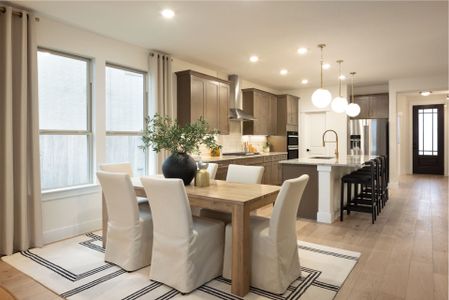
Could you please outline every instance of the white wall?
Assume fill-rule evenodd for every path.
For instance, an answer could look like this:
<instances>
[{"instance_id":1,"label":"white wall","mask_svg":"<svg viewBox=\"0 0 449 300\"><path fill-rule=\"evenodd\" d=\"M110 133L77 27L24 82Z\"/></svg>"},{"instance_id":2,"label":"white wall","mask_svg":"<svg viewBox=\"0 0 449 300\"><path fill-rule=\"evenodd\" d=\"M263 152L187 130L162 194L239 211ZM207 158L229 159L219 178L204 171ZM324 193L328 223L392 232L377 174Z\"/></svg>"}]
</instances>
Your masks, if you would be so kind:
<instances>
[{"instance_id":1,"label":"white wall","mask_svg":"<svg viewBox=\"0 0 449 300\"><path fill-rule=\"evenodd\" d=\"M396 184L398 180L399 168L399 162L402 154L398 151L397 124L397 98L400 93L413 92L417 92L421 90L433 90L435 91L448 90L448 78L447 74L435 75L437 76L420 77L396 79L389 80L389 126L390 144L389 148L390 164L390 181L392 184Z\"/></svg>"},{"instance_id":2,"label":"white wall","mask_svg":"<svg viewBox=\"0 0 449 300\"><path fill-rule=\"evenodd\" d=\"M299 146L300 150L299 154L301 157L308 156L304 142L304 130L306 130L307 126L304 121L304 114L310 113L323 112L326 114L326 129L333 129L338 133L339 141L339 151L340 155L347 154L347 115L344 113L334 113L329 106L323 109L316 108L311 101L311 97L316 88L305 88L287 92L300 97L299 104ZM325 87L331 92L333 98L337 97L339 90L338 86ZM327 155L333 155L334 149L333 143L326 147ZM347 98L347 89L345 83L342 87L342 96ZM331 140L334 137L327 137Z\"/></svg>"},{"instance_id":3,"label":"white wall","mask_svg":"<svg viewBox=\"0 0 449 300\"><path fill-rule=\"evenodd\" d=\"M409 174L413 174L413 151L412 147L413 139L413 105L445 104L444 115L445 144L444 148L445 166L445 175L448 176L448 166L449 140L448 136L449 132L448 117L449 110L448 105L449 101L446 100L446 94L432 95L425 97L418 95L414 96L410 96L402 94L397 95L397 113L400 120L400 124L398 130L399 143L397 146L398 153L400 153L398 163L398 175Z\"/></svg>"},{"instance_id":4,"label":"white wall","mask_svg":"<svg viewBox=\"0 0 449 300\"><path fill-rule=\"evenodd\" d=\"M146 49L109 38L40 16L40 21L37 25L36 32L36 38L38 46L90 58L92 62L93 98L94 163L100 164L105 161L105 63L109 62L144 71L148 71L148 53ZM101 193L98 185L81 189L48 193L44 193L42 205L44 238L45 242L55 241L88 231L99 229L101 225Z\"/></svg>"}]
</instances>

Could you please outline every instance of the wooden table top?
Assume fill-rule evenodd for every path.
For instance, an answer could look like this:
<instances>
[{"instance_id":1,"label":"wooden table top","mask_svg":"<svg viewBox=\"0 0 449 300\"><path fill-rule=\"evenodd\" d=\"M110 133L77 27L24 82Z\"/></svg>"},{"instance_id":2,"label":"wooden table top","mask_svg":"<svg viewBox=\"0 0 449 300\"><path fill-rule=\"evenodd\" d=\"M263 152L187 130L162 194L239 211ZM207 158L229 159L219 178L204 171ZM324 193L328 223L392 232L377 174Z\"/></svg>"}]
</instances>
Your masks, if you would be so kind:
<instances>
[{"instance_id":1,"label":"wooden table top","mask_svg":"<svg viewBox=\"0 0 449 300\"><path fill-rule=\"evenodd\" d=\"M277 194L281 187L273 185L253 184L232 183L230 182L219 180L211 180L210 186L206 187L197 187L192 184L185 187L188 196L195 196L195 198L215 200L219 199L221 201L236 204L246 205L263 197ZM145 192L139 178L132 178L132 181L135 191Z\"/></svg>"}]
</instances>

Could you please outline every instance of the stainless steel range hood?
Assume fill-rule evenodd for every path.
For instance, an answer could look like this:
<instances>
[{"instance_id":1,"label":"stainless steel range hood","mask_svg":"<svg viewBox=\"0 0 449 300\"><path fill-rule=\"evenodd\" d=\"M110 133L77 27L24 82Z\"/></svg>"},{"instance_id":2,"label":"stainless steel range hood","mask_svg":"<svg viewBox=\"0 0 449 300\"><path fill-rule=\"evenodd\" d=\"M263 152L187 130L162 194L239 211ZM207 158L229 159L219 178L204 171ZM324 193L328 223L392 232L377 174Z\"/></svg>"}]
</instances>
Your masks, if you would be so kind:
<instances>
[{"instance_id":1,"label":"stainless steel range hood","mask_svg":"<svg viewBox=\"0 0 449 300\"><path fill-rule=\"evenodd\" d=\"M239 75L229 75L228 78L231 83L231 87L230 96L232 103L233 108L230 108L229 117L230 120L237 121L251 121L255 119L252 115L245 112L241 109L240 110L239 105L241 94Z\"/></svg>"},{"instance_id":2,"label":"stainless steel range hood","mask_svg":"<svg viewBox=\"0 0 449 300\"><path fill-rule=\"evenodd\" d=\"M241 121L250 121L254 120L254 117L251 115L245 112L241 109L236 108L232 108L230 109L229 118L230 120Z\"/></svg>"}]
</instances>

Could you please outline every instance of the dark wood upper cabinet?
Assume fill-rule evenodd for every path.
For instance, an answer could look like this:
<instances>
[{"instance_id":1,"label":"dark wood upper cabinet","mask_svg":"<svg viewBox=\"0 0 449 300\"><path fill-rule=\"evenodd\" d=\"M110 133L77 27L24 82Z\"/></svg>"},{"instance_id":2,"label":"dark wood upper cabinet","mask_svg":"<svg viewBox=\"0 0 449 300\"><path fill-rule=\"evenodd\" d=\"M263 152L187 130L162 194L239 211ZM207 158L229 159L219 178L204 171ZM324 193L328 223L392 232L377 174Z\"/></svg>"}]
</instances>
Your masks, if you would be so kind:
<instances>
[{"instance_id":1,"label":"dark wood upper cabinet","mask_svg":"<svg viewBox=\"0 0 449 300\"><path fill-rule=\"evenodd\" d=\"M212 129L217 129L222 134L229 134L229 122L228 117L229 107L230 85L229 81L218 78L190 70L176 72L177 78L177 116L178 122L182 125L193 122L202 117L206 120Z\"/></svg>"},{"instance_id":2,"label":"dark wood upper cabinet","mask_svg":"<svg viewBox=\"0 0 449 300\"><path fill-rule=\"evenodd\" d=\"M384 93L382 94L360 95L354 96L354 102L360 105L361 111L359 115L354 119L366 119L385 118L389 117L389 93Z\"/></svg>"},{"instance_id":3,"label":"dark wood upper cabinet","mask_svg":"<svg viewBox=\"0 0 449 300\"><path fill-rule=\"evenodd\" d=\"M276 134L277 128L277 96L267 92L253 88L251 88L242 90L243 102L243 110L248 113L254 116L255 120L243 122L243 135L272 135Z\"/></svg>"},{"instance_id":4,"label":"dark wood upper cabinet","mask_svg":"<svg viewBox=\"0 0 449 300\"><path fill-rule=\"evenodd\" d=\"M298 103L299 97L291 95L279 95L277 98L277 135L286 135L286 131L298 131Z\"/></svg>"}]
</instances>

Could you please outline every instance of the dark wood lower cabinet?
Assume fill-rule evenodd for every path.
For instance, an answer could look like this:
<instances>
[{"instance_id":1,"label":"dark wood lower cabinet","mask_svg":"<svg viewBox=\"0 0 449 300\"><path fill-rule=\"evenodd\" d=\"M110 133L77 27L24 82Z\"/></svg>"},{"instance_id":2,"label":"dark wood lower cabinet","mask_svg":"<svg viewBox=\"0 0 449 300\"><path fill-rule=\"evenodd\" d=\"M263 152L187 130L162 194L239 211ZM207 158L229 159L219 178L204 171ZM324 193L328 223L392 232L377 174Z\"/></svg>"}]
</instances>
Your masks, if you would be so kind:
<instances>
[{"instance_id":1,"label":"dark wood lower cabinet","mask_svg":"<svg viewBox=\"0 0 449 300\"><path fill-rule=\"evenodd\" d=\"M217 173L215 179L220 180L225 180L226 178L228 166L229 164L248 165L260 166L264 166L264 174L262 180L262 184L281 185L282 183L282 169L279 163L279 161L287 159L287 154L274 154L272 155L260 156L256 157L244 158L232 160L215 161L213 162L218 164L218 168Z\"/></svg>"}]
</instances>

